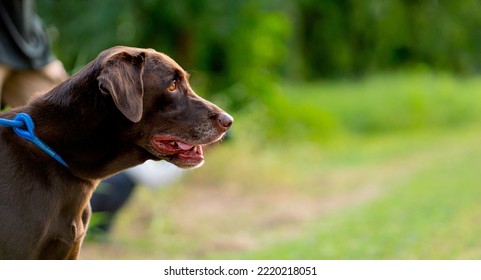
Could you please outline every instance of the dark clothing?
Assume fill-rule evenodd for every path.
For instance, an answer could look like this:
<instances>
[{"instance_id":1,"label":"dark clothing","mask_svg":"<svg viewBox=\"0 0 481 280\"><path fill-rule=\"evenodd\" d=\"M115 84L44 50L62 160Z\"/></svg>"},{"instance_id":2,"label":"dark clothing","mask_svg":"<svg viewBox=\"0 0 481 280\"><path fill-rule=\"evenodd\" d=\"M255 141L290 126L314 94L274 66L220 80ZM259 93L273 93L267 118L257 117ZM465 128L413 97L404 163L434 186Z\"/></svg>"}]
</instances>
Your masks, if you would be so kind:
<instances>
[{"instance_id":1,"label":"dark clothing","mask_svg":"<svg viewBox=\"0 0 481 280\"><path fill-rule=\"evenodd\" d=\"M49 44L40 19L36 13L34 0L0 0L0 63L15 69L37 69L41 68L54 60L54 58L50 51Z\"/></svg>"},{"instance_id":2,"label":"dark clothing","mask_svg":"<svg viewBox=\"0 0 481 280\"><path fill-rule=\"evenodd\" d=\"M107 233L110 229L116 214L127 201L131 194L135 186L135 184L130 177L124 173L120 173L102 181L95 192L93 194L90 201L93 217L98 216L98 219L93 218L88 232L99 233Z\"/></svg>"}]
</instances>

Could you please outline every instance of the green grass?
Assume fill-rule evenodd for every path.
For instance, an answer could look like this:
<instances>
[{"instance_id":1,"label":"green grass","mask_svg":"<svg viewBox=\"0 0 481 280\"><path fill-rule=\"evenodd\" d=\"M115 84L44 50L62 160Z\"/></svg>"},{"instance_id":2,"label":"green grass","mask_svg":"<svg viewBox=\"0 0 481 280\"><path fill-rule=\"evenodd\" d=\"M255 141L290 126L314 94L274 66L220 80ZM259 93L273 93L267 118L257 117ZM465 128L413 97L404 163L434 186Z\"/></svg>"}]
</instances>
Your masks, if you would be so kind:
<instances>
[{"instance_id":1,"label":"green grass","mask_svg":"<svg viewBox=\"0 0 481 280\"><path fill-rule=\"evenodd\" d=\"M477 77L463 78L442 74L417 73L405 74L400 74L379 75L356 81L321 82L307 85L286 85L282 87L282 94L273 98L268 110L271 117L269 131L275 136L285 135L286 130L303 134L311 139L321 141L328 137L336 136L341 132L365 135L407 130L455 127L481 119L481 78Z\"/></svg>"},{"instance_id":2,"label":"green grass","mask_svg":"<svg viewBox=\"0 0 481 280\"><path fill-rule=\"evenodd\" d=\"M470 258L479 259L481 255L481 225L478 221L481 217L481 185L479 178L481 163L481 145L478 145L481 133L471 133L461 132L448 146L436 144L436 155L424 165L418 168L410 175L398 180L388 180L383 184L384 194L377 199L360 207L348 207L325 218L316 220L306 227L307 232L288 242L281 242L243 256L241 258L258 259L461 259ZM379 172L383 172L384 168L379 167Z\"/></svg>"},{"instance_id":3,"label":"green grass","mask_svg":"<svg viewBox=\"0 0 481 280\"><path fill-rule=\"evenodd\" d=\"M253 106L236 115L232 140L206 152L206 163L202 168L192 171L180 182L171 187L155 191L141 187L120 215L109 243L86 242L81 258L134 259L453 259L477 259L481 257L481 203L481 172L481 78L457 78L446 75L421 74L417 75L398 74L373 77L359 81L322 82L314 84L282 86L282 95L274 97L269 107Z\"/></svg>"}]
</instances>

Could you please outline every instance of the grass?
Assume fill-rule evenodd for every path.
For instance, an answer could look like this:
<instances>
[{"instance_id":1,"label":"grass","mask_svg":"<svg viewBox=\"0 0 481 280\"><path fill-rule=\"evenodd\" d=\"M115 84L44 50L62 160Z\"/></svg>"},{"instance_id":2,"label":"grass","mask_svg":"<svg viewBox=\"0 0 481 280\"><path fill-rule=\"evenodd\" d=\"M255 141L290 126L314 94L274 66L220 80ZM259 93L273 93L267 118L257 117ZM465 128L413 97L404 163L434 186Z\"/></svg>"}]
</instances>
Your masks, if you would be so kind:
<instances>
[{"instance_id":1,"label":"grass","mask_svg":"<svg viewBox=\"0 0 481 280\"><path fill-rule=\"evenodd\" d=\"M399 75L375 76L363 81L325 82L315 84L283 86L283 95L275 97L269 109L251 108L236 116L232 140L206 152L207 161L204 167L190 172L179 182L167 188L155 190L140 187L120 216L108 242L86 242L80 257L87 259L353 259L476 259L481 257L480 222L481 215L479 177L481 162L481 112L480 108L481 80L476 77L463 79L445 75Z\"/></svg>"},{"instance_id":2,"label":"grass","mask_svg":"<svg viewBox=\"0 0 481 280\"><path fill-rule=\"evenodd\" d=\"M242 256L242 258L267 259L461 259L470 258L479 259L481 255L481 242L479 238L481 227L478 222L481 217L479 171L481 164L481 148L478 144L481 134L463 131L448 145L435 143L436 149L432 151L418 151L428 157L425 163L418 165L407 177L388 178L378 186L383 189L383 193L375 200L358 207L348 207L327 217L314 221L314 225L308 225L305 233L288 242L267 247ZM385 168L378 166L378 172L385 172Z\"/></svg>"},{"instance_id":3,"label":"grass","mask_svg":"<svg viewBox=\"0 0 481 280\"><path fill-rule=\"evenodd\" d=\"M442 74L413 73L409 74L389 74L373 76L362 80L352 81L321 82L307 85L289 85L283 86L283 95L276 97L271 108L272 121L274 125L270 126L270 130L280 136L285 135L286 126L298 133L302 133L315 140L322 141L327 137L336 136L341 132L365 135L379 133L386 133L398 131L454 127L481 119L481 90L481 78L476 77L466 78L455 77ZM287 109L290 114L285 114Z\"/></svg>"}]
</instances>

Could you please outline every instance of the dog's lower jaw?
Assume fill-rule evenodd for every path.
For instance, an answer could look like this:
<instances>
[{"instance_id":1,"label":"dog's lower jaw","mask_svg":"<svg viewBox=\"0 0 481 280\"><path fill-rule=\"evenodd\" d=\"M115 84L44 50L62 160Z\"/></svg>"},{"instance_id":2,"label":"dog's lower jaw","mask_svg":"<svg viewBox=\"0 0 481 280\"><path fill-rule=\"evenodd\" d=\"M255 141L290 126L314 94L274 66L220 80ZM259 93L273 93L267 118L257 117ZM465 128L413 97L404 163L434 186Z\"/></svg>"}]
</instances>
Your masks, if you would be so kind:
<instances>
[{"instance_id":1,"label":"dog's lower jaw","mask_svg":"<svg viewBox=\"0 0 481 280\"><path fill-rule=\"evenodd\" d=\"M202 160L194 163L190 163L185 161L179 163L179 162L172 161L171 163L172 163L181 168L186 169L195 169L201 167L205 162L205 160L203 158Z\"/></svg>"}]
</instances>

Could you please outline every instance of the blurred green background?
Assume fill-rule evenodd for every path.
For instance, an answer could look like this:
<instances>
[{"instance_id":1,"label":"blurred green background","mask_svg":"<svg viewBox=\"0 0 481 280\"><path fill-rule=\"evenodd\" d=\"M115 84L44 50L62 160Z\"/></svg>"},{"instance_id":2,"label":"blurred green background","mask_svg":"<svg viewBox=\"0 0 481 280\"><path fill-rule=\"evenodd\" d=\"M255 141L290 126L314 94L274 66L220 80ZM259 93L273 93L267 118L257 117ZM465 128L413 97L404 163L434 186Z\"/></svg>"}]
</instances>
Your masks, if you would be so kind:
<instances>
[{"instance_id":1,"label":"blurred green background","mask_svg":"<svg viewBox=\"0 0 481 280\"><path fill-rule=\"evenodd\" d=\"M103 50L116 44L152 48L170 55L192 75L192 85L196 92L220 105L236 118L231 139L206 152L206 163L202 168L188 172L179 182L158 190L139 188L118 217L112 233L106 240L88 240L80 257L87 259L358 259L481 259L481 186L480 182L481 158L481 30L481 1L393 0L252 0L240 1L195 0L173 1L147 0L44 0L37 3L38 12L45 21L56 55L73 74Z\"/></svg>"}]
</instances>

